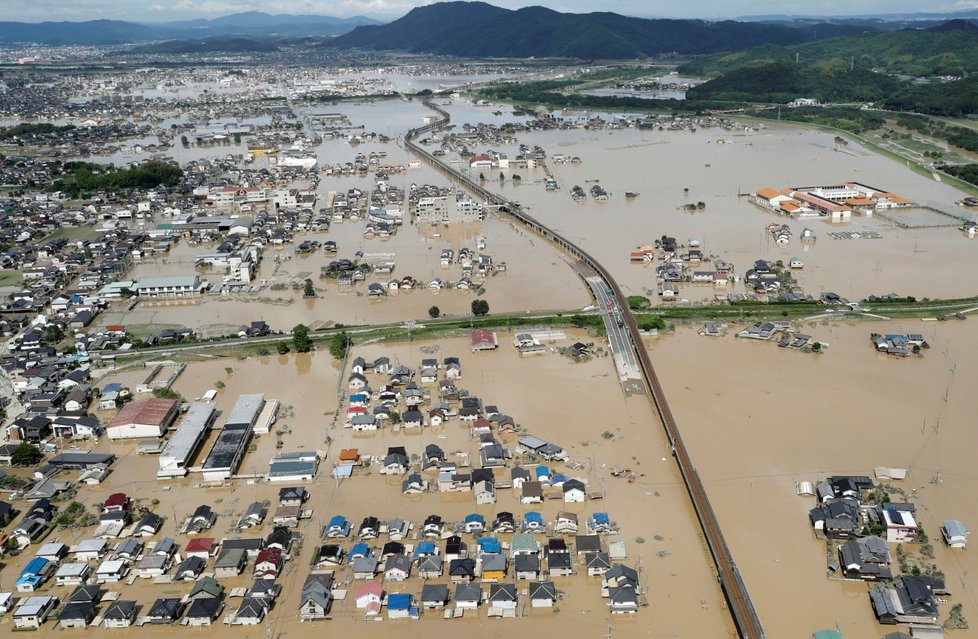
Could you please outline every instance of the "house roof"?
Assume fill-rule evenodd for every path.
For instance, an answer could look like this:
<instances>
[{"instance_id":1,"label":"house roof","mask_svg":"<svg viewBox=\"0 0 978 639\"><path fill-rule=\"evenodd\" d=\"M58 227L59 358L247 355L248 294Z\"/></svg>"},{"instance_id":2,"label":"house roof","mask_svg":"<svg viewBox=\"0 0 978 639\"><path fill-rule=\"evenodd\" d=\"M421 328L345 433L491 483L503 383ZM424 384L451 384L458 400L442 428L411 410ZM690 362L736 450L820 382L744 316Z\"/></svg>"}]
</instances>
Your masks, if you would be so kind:
<instances>
[{"instance_id":1,"label":"house roof","mask_svg":"<svg viewBox=\"0 0 978 639\"><path fill-rule=\"evenodd\" d=\"M136 423L162 426L176 405L176 400L155 398L151 398L143 400L136 400L125 405L106 427L109 428Z\"/></svg>"}]
</instances>

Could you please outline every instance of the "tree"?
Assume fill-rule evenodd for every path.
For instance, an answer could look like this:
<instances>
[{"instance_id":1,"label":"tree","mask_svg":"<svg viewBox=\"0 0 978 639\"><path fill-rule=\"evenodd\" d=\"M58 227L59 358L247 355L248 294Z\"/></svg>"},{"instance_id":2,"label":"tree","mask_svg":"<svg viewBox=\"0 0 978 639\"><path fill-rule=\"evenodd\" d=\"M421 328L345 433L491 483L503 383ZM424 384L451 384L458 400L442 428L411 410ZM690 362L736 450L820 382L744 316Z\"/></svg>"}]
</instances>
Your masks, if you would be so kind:
<instances>
[{"instance_id":1,"label":"tree","mask_svg":"<svg viewBox=\"0 0 978 639\"><path fill-rule=\"evenodd\" d=\"M499 176L499 180L500 182L504 182L505 180L505 176L503 172L500 172Z\"/></svg>"},{"instance_id":2,"label":"tree","mask_svg":"<svg viewBox=\"0 0 978 639\"><path fill-rule=\"evenodd\" d=\"M35 465L43 459L43 454L38 448L31 444L26 442L21 442L14 450L11 456L11 463L15 466L28 466Z\"/></svg>"},{"instance_id":3,"label":"tree","mask_svg":"<svg viewBox=\"0 0 978 639\"><path fill-rule=\"evenodd\" d=\"M293 343L293 347L296 352L301 353L309 352L312 348L312 342L309 336L309 328L302 324L298 324L292 329Z\"/></svg>"},{"instance_id":4,"label":"tree","mask_svg":"<svg viewBox=\"0 0 978 639\"><path fill-rule=\"evenodd\" d=\"M431 318L434 319L438 318L440 315L440 310L438 306L432 306L428 309L428 313Z\"/></svg>"},{"instance_id":5,"label":"tree","mask_svg":"<svg viewBox=\"0 0 978 639\"><path fill-rule=\"evenodd\" d=\"M181 142L183 147L189 147L189 141L188 136L184 135L182 136L181 137Z\"/></svg>"},{"instance_id":6,"label":"tree","mask_svg":"<svg viewBox=\"0 0 978 639\"><path fill-rule=\"evenodd\" d=\"M483 182L486 180L486 177L484 173L480 172L479 176L479 180Z\"/></svg>"},{"instance_id":7,"label":"tree","mask_svg":"<svg viewBox=\"0 0 978 639\"><path fill-rule=\"evenodd\" d=\"M630 309L634 311L639 311L647 308L651 306L651 303L648 298L638 295L627 296L627 301Z\"/></svg>"},{"instance_id":8,"label":"tree","mask_svg":"<svg viewBox=\"0 0 978 639\"><path fill-rule=\"evenodd\" d=\"M280 342L277 346L277 352L282 355L286 354L290 352L290 348L286 342Z\"/></svg>"},{"instance_id":9,"label":"tree","mask_svg":"<svg viewBox=\"0 0 978 639\"><path fill-rule=\"evenodd\" d=\"M304 291L303 296L309 298L316 297L316 292L312 280L307 278L304 283Z\"/></svg>"},{"instance_id":10,"label":"tree","mask_svg":"<svg viewBox=\"0 0 978 639\"><path fill-rule=\"evenodd\" d=\"M339 333L334 335L330 341L329 349L334 358L341 359L345 356L352 342L346 331L342 331Z\"/></svg>"},{"instance_id":11,"label":"tree","mask_svg":"<svg viewBox=\"0 0 978 639\"><path fill-rule=\"evenodd\" d=\"M484 300L480 299L472 300L471 306L471 310L473 315L478 316L486 316L489 312L489 304Z\"/></svg>"},{"instance_id":12,"label":"tree","mask_svg":"<svg viewBox=\"0 0 978 639\"><path fill-rule=\"evenodd\" d=\"M55 344L61 341L64 337L64 332L62 328L55 324L49 324L45 332L45 342L51 344Z\"/></svg>"}]
</instances>

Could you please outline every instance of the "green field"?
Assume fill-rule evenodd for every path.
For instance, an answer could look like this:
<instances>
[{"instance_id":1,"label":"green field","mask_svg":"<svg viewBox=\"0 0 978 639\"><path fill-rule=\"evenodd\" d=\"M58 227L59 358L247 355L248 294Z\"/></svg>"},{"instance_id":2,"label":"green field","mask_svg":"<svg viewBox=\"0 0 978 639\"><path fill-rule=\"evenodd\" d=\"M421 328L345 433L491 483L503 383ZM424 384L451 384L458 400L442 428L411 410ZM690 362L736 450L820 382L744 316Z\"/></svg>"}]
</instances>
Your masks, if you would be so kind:
<instances>
[{"instance_id":1,"label":"green field","mask_svg":"<svg viewBox=\"0 0 978 639\"><path fill-rule=\"evenodd\" d=\"M70 241L79 240L95 240L98 236L97 231L92 227L84 226L86 227L63 227L59 229L45 239L49 241L54 240L65 239Z\"/></svg>"},{"instance_id":2,"label":"green field","mask_svg":"<svg viewBox=\"0 0 978 639\"><path fill-rule=\"evenodd\" d=\"M20 283L22 279L20 271L14 270L0 270L0 288L14 286Z\"/></svg>"}]
</instances>

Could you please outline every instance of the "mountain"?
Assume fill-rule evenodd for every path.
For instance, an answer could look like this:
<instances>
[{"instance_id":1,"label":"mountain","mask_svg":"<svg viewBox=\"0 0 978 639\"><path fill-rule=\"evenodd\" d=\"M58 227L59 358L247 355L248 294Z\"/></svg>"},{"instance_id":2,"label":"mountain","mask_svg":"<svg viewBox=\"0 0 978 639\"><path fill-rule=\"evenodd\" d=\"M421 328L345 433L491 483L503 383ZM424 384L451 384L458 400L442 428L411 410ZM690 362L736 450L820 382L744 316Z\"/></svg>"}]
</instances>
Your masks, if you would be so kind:
<instances>
[{"instance_id":1,"label":"mountain","mask_svg":"<svg viewBox=\"0 0 978 639\"><path fill-rule=\"evenodd\" d=\"M971 21L964 19L954 19L928 29L926 31L939 33L943 32L964 31L978 31L978 25Z\"/></svg>"},{"instance_id":2,"label":"mountain","mask_svg":"<svg viewBox=\"0 0 978 639\"><path fill-rule=\"evenodd\" d=\"M400 19L382 26L361 26L326 43L322 46L390 50L475 57L562 57L615 59L636 58L668 53L697 54L736 50L767 43L786 45L811 37L784 26L729 21L717 22L689 20L640 19L607 12L580 14L562 13L541 7L529 7L517 10L504 9L481 2L445 2L416 8Z\"/></svg>"},{"instance_id":3,"label":"mountain","mask_svg":"<svg viewBox=\"0 0 978 639\"><path fill-rule=\"evenodd\" d=\"M106 45L129 44L159 40L194 39L221 36L276 36L281 37L334 36L346 33L358 26L382 24L375 20L363 17L344 18L304 15L273 15L257 12L230 15L213 19L201 19L162 23L143 24L123 21L101 20L78 22L0 22L0 45L27 43L46 45Z\"/></svg>"},{"instance_id":4,"label":"mountain","mask_svg":"<svg viewBox=\"0 0 978 639\"><path fill-rule=\"evenodd\" d=\"M826 68L860 68L919 77L950 75L958 76L978 71L978 30L965 27L954 21L949 28L946 24L940 30L905 30L869 33L854 37L836 38L788 46L766 45L732 53L706 56L683 65L680 70L689 74L715 76L725 74L738 69L778 63L798 63Z\"/></svg>"},{"instance_id":5,"label":"mountain","mask_svg":"<svg viewBox=\"0 0 978 639\"><path fill-rule=\"evenodd\" d=\"M278 47L268 41L242 37L214 37L208 38L185 40L174 40L138 46L127 50L126 53L139 54L187 54L210 53L254 53L279 51Z\"/></svg>"}]
</instances>

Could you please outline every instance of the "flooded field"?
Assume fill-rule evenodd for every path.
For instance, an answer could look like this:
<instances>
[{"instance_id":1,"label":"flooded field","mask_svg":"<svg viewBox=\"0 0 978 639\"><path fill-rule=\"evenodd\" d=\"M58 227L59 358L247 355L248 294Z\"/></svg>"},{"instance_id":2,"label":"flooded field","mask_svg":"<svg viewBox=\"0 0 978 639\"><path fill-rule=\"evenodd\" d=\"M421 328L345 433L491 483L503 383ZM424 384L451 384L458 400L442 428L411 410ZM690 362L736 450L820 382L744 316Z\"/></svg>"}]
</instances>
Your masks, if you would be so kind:
<instances>
[{"instance_id":1,"label":"flooded field","mask_svg":"<svg viewBox=\"0 0 978 639\"><path fill-rule=\"evenodd\" d=\"M978 557L969 550L949 550L940 539L940 525L946 519L961 519L971 528L978 524L978 508L972 496L978 488L973 461L974 440L973 416L978 404L972 389L978 381L978 338L970 322L911 322L828 324L805 330L831 345L824 355L803 354L768 343L726 337L706 339L687 327L654 342L649 349L694 461L701 474L735 560L741 570L769 637L801 636L821 628L838 626L847 637L879 637L893 628L876 624L865 585L826 578L826 544L815 539L807 514L816 500L795 495L796 481L819 481L832 474L873 475L874 467L908 468L907 480L887 482L914 496L918 516L933 545L937 567L945 573L950 603L939 606L942 621L953 604L963 604L964 617L978 617L978 600L967 576L978 572ZM869 340L870 333L921 332L931 347L922 356L903 359L876 353ZM895 544L888 545L895 558Z\"/></svg>"},{"instance_id":2,"label":"flooded field","mask_svg":"<svg viewBox=\"0 0 978 639\"><path fill-rule=\"evenodd\" d=\"M357 471L352 478L338 483L329 477L340 449L356 447L362 456L385 454L388 446L402 445L410 455L420 454L426 444L437 443L451 456L458 452L476 453L478 446L456 417L416 435L387 428L373 435L355 434L334 421L337 410L344 412L345 376L327 353L191 363L173 388L190 399L223 382L216 404L226 414L239 393L261 392L282 402L283 410L271 434L256 437L241 466L241 474L263 473L275 452L315 449L326 453L317 478L308 486L313 517L299 524L305 540L279 580L285 590L270 615L274 636L299 636L318 631L320 626L299 624L295 617L299 591L318 543L322 525L334 514L343 514L356 525L364 516L375 515L384 520L399 516L418 524L433 512L452 522L478 511L489 519L505 509L520 517L525 510L538 509L551 520L559 509L578 513L582 522L595 511L607 511L621 532L609 539L626 542L628 566L637 566L650 603L633 618L612 617L599 593L601 580L583 573L556 579L563 594L556 611L521 610L520 632L584 632L589 636L604 636L609 618L615 637L732 636L732 630L679 474L669 455L662 431L643 396L623 400L610 357L601 353L590 361L578 364L555 352L523 359L512 345L512 335L500 333L501 347L495 352L469 353L467 337L442 340L436 343L378 344L355 348L352 355L372 359L383 355L416 369L422 357L460 356L463 373L457 384L516 418L521 434L527 432L562 445L571 457L564 473L587 480L590 492L606 492L605 500L571 504L560 501L524 506L509 489L499 489L497 504L477 507L471 493L401 495L399 477L386 477L369 468ZM250 501L268 499L274 504L280 484L263 484L241 479L219 487L201 485L199 477L167 482L155 481L156 457L135 455L134 446L101 441L96 449L120 455L108 480L98 487L82 487L76 497L92 509L117 490L142 498L140 504L167 518L161 534L186 544L188 537L177 534L180 523L198 504L210 504L220 517L208 536L225 537ZM412 637L439 631L439 624L460 624L476 637L489 637L516 627L504 620L487 623L483 609L480 623L443 621L437 612L424 615L419 625L396 622L398 634ZM154 584L142 579L132 586L108 586L145 606L158 597L185 594L190 584ZM352 582L349 598L335 603L332 622L351 632L364 632L364 620L351 599L360 582ZM421 583L413 576L404 584L386 583L386 591L420 593ZM137 382L145 372L140 369L108 376L99 382ZM610 476L613 468L631 468L637 477L634 483ZM86 530L56 533L65 543L85 538ZM14 574L30 557L26 554L8 561L7 573ZM235 636L258 637L265 629L235 628ZM502 435L503 445L515 453L517 434ZM592 338L572 332L558 346ZM270 523L242 534L246 536L269 533ZM244 576L226 581L225 586L244 585L250 581ZM67 595L67 587L45 586L45 592ZM336 574L339 582L350 581L349 567ZM197 631L208 636L222 632L213 628ZM146 627L151 636L165 631ZM367 374L373 385L382 378ZM232 611L240 600L229 600ZM48 623L41 632L54 632Z\"/></svg>"},{"instance_id":3,"label":"flooded field","mask_svg":"<svg viewBox=\"0 0 978 639\"><path fill-rule=\"evenodd\" d=\"M954 188L915 173L896 162L850 145L853 154L834 151L833 134L773 124L763 131L737 134L713 128L689 131L548 131L520 136L520 143L543 146L549 153L580 156L582 164L547 165L561 187L557 192L543 189L544 168L513 170L523 175L522 184L489 182L490 186L529 207L530 213L579 243L611 271L627 293L639 294L656 289L655 268L629 263L629 252L666 234L684 244L689 237L702 241L704 253L734 264L740 275L758 259L789 261L793 256L803 259L804 268L793 273L800 286L812 296L828 290L852 299L893 292L919 297L958 297L975 293L970 275L952 265L973 262L976 246L959 232L960 220L915 210L887 212L887 216L905 225L938 224L943 226L918 229L901 228L880 216L854 217L850 223L835 224L815 219L793 220L779 217L748 202L743 196L763 186L783 187L859 181L965 217L969 214L952 204L963 196ZM724 291L698 285L680 286L680 298L693 301L712 299L717 292L745 292L741 284L732 284ZM573 202L568 192L575 184L587 189L597 181L611 194L608 201ZM765 230L771 222L788 223L794 237L787 247L779 247ZM872 240L834 240L827 234L838 230L879 232L883 238ZM799 239L804 228L815 230L817 242L804 247ZM683 210L685 204L703 202L706 208L693 213ZM626 190L640 194L633 199L625 199Z\"/></svg>"}]
</instances>

